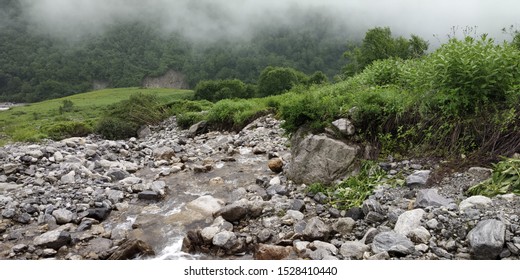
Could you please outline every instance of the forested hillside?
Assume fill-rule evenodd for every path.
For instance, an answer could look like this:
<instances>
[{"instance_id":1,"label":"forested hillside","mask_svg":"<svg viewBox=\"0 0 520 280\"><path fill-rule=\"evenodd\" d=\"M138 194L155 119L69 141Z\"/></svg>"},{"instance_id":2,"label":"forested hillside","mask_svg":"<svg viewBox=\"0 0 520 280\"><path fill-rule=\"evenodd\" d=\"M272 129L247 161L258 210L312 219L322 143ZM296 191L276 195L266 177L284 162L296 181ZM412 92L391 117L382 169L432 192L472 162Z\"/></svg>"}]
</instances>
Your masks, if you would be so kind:
<instances>
[{"instance_id":1,"label":"forested hillside","mask_svg":"<svg viewBox=\"0 0 520 280\"><path fill-rule=\"evenodd\" d=\"M348 32L341 32L336 22L317 11L291 16L290 23L282 23L270 22L256 28L251 33L241 37L200 40L194 40L175 32L165 32L152 22L126 20L113 23L102 32L65 37L50 36L39 27L25 19L19 1L3 0L0 4L1 25L0 32L0 101L31 102L70 95L91 90L95 81L113 87L139 86L146 76L159 76L171 69L182 72L187 78L190 87L194 87L198 81L210 79L239 79L246 82L254 83L262 70L268 66L279 66L292 67L309 74L320 70L331 78L338 73L346 61L342 54L347 50Z\"/></svg>"}]
</instances>

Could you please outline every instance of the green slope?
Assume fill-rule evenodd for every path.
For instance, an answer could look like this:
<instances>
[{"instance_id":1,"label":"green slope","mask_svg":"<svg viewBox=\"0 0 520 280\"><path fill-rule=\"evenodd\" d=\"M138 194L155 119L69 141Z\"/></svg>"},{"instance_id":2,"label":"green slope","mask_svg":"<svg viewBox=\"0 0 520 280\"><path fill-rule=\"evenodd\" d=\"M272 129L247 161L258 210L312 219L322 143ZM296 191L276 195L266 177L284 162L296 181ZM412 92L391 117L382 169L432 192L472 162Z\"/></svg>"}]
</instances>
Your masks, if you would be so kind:
<instances>
[{"instance_id":1,"label":"green slope","mask_svg":"<svg viewBox=\"0 0 520 280\"><path fill-rule=\"evenodd\" d=\"M189 98L194 94L189 90L163 89L122 88L108 89L84 93L56 99L14 107L9 110L0 112L0 144L3 145L10 142L17 141L25 141L32 142L47 138L49 126L74 122L83 123L88 126L94 125L104 110L107 106L128 98L133 94L141 93L146 94L155 94L161 102L167 103L177 99L182 99ZM64 100L70 100L73 104L71 112L60 112L60 107L64 105Z\"/></svg>"}]
</instances>

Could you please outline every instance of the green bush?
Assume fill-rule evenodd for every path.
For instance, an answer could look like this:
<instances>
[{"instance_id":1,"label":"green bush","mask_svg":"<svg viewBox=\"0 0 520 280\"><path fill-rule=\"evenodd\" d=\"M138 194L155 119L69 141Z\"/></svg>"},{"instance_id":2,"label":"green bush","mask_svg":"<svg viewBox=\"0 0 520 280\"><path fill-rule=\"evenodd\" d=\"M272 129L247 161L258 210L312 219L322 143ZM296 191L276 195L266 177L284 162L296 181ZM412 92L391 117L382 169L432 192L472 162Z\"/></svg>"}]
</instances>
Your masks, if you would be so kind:
<instances>
[{"instance_id":1,"label":"green bush","mask_svg":"<svg viewBox=\"0 0 520 280\"><path fill-rule=\"evenodd\" d=\"M205 115L199 112L188 112L180 114L177 117L177 123L179 127L183 129L187 129L194 124L195 124L205 119Z\"/></svg>"},{"instance_id":2,"label":"green bush","mask_svg":"<svg viewBox=\"0 0 520 280\"><path fill-rule=\"evenodd\" d=\"M308 77L303 73L296 70L292 68L284 67L277 67L267 66L261 73L258 80L258 97L264 97L274 95L281 94L290 90L296 85L300 84L304 84L308 82Z\"/></svg>"},{"instance_id":3,"label":"green bush","mask_svg":"<svg viewBox=\"0 0 520 280\"><path fill-rule=\"evenodd\" d=\"M56 123L44 128L43 130L51 139L55 140L59 140L71 137L83 137L88 135L94 131L91 125L87 123L76 121L68 121L66 122L62 122Z\"/></svg>"},{"instance_id":4,"label":"green bush","mask_svg":"<svg viewBox=\"0 0 520 280\"><path fill-rule=\"evenodd\" d=\"M218 128L229 129L233 129L237 130L242 128L245 126L256 117L267 113L267 109L265 105L253 100L232 100L226 99L218 102L210 109L207 115L207 120L210 125Z\"/></svg>"},{"instance_id":5,"label":"green bush","mask_svg":"<svg viewBox=\"0 0 520 280\"><path fill-rule=\"evenodd\" d=\"M156 124L163 120L168 115L165 107L160 104L155 95L147 94L136 94L131 96L128 100L124 100L108 107L105 113L101 118L95 130L98 133L108 139L122 139L132 137L137 135L137 130L144 125Z\"/></svg>"},{"instance_id":6,"label":"green bush","mask_svg":"<svg viewBox=\"0 0 520 280\"><path fill-rule=\"evenodd\" d=\"M482 195L492 197L501 194L513 193L519 195L520 195L520 159L507 158L493 165L493 169L492 176L488 179L468 189L468 195Z\"/></svg>"},{"instance_id":7,"label":"green bush","mask_svg":"<svg viewBox=\"0 0 520 280\"><path fill-rule=\"evenodd\" d=\"M202 81L198 83L195 89L195 99L203 99L208 100L214 102L224 99L239 98L248 98L253 97L254 93L254 88L246 86L243 82L237 79L231 80L210 80Z\"/></svg>"},{"instance_id":8,"label":"green bush","mask_svg":"<svg viewBox=\"0 0 520 280\"><path fill-rule=\"evenodd\" d=\"M446 116L463 116L477 112L479 107L486 107L494 103L506 101L511 93L512 89L520 83L520 51L510 44L495 44L493 40L484 36L480 39L475 39L471 37L467 37L463 40L452 39L426 58L422 69L418 69L423 82L419 86L424 95L423 110L432 115L437 115L441 113Z\"/></svg>"}]
</instances>

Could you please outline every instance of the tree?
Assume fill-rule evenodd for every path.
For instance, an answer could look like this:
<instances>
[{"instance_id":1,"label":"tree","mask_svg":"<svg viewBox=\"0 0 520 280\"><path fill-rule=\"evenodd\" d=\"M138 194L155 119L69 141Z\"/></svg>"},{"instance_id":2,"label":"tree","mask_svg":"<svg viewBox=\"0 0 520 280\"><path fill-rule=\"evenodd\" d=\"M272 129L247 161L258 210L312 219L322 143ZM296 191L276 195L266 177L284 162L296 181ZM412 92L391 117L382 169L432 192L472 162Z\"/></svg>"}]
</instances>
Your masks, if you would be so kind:
<instances>
[{"instance_id":1,"label":"tree","mask_svg":"<svg viewBox=\"0 0 520 280\"><path fill-rule=\"evenodd\" d=\"M285 92L289 90L294 86L298 84L304 83L308 80L307 76L303 73L296 70L292 68L286 67L277 67L267 66L262 72L259 77L258 82L258 93L259 97L263 97L267 96L280 94Z\"/></svg>"},{"instance_id":2,"label":"tree","mask_svg":"<svg viewBox=\"0 0 520 280\"><path fill-rule=\"evenodd\" d=\"M401 36L394 38L389 27L376 27L367 31L363 40L360 46L355 47L344 53L344 56L349 59L349 63L343 68L344 75L350 76L359 72L376 60L381 60L391 58L397 58L406 59L417 58L423 56L428 48L428 42L416 35L411 35L411 38L408 40Z\"/></svg>"}]
</instances>

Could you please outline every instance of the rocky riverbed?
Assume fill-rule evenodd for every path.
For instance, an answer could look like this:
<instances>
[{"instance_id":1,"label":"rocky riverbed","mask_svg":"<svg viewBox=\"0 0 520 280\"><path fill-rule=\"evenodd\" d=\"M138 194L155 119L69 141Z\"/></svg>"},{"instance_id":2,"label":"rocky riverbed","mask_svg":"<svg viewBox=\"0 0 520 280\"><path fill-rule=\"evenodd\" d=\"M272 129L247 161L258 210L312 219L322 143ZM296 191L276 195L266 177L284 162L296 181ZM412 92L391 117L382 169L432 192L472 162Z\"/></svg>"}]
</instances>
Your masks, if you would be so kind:
<instances>
[{"instance_id":1,"label":"rocky riverbed","mask_svg":"<svg viewBox=\"0 0 520 280\"><path fill-rule=\"evenodd\" d=\"M305 185L288 178L303 157L307 163L312 155L291 154L289 142L276 119L268 115L257 120L238 133L206 132L203 123L186 130L178 130L174 118L140 131L140 136L126 141L108 141L93 136L31 145L15 144L0 148L0 259L113 259L150 258L173 259L181 258L232 259L518 259L520 252L520 199L513 194L489 198L479 196L467 197L463 191L490 176L490 169L475 167L448 175L437 183L427 178L439 168L439 162L428 160L389 161L379 164L391 176L404 173L406 180L402 187L379 186L361 207L342 211L327 206L322 195L307 194ZM366 149L348 148L357 153L366 153ZM320 148L317 153L331 152ZM308 165L314 170L320 166Z\"/></svg>"}]
</instances>

